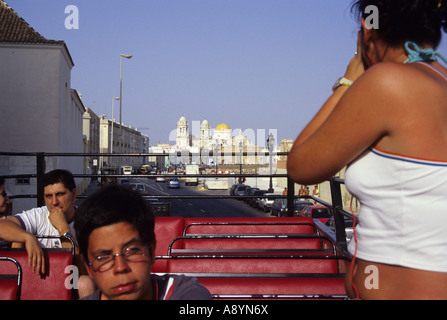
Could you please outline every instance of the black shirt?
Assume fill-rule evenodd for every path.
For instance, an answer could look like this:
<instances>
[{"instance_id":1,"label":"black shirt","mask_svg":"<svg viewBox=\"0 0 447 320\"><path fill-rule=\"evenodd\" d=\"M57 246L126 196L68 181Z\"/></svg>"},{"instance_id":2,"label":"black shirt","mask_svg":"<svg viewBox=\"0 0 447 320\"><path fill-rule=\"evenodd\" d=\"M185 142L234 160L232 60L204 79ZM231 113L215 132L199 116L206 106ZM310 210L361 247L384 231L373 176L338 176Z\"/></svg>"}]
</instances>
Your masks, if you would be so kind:
<instances>
[{"instance_id":1,"label":"black shirt","mask_svg":"<svg viewBox=\"0 0 447 320\"><path fill-rule=\"evenodd\" d=\"M211 300L211 296L208 290L204 286L200 284L196 278L188 277L181 275L166 275L162 276L151 274L151 278L154 295L153 294L154 300ZM80 300L100 300L102 291L98 290L92 294Z\"/></svg>"}]
</instances>

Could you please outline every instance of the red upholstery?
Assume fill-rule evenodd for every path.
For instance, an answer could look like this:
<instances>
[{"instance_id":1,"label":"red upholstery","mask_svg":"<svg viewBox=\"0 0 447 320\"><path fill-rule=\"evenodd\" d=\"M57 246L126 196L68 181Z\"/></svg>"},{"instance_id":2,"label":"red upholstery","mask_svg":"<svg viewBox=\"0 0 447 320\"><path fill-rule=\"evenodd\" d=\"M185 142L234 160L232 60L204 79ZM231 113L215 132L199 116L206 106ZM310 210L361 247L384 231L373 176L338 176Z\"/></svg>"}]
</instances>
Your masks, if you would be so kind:
<instances>
[{"instance_id":1,"label":"red upholstery","mask_svg":"<svg viewBox=\"0 0 447 320\"><path fill-rule=\"evenodd\" d=\"M216 222L221 223L221 222L252 223L269 223L276 222L285 223L308 222L312 223L314 219L303 217L283 217L279 218L271 217L230 217L232 218L224 217L219 217L215 218L185 218L185 226L191 223L212 223Z\"/></svg>"},{"instance_id":2,"label":"red upholstery","mask_svg":"<svg viewBox=\"0 0 447 320\"><path fill-rule=\"evenodd\" d=\"M315 227L313 227L313 218L187 218L185 221L185 234L208 234L231 233L315 233Z\"/></svg>"},{"instance_id":3,"label":"red upholstery","mask_svg":"<svg viewBox=\"0 0 447 320\"><path fill-rule=\"evenodd\" d=\"M332 251L324 250L316 249L318 250L296 250L290 249L284 250L280 249L278 250L274 249L270 250L258 249L236 249L232 250L228 249L219 250L207 249L176 249L171 252L170 256L202 256L206 255L211 256L231 256L229 255L238 256L253 256L255 257L259 255L281 256L288 255L334 255Z\"/></svg>"},{"instance_id":4,"label":"red upholstery","mask_svg":"<svg viewBox=\"0 0 447 320\"><path fill-rule=\"evenodd\" d=\"M155 255L160 256L167 255L169 245L173 239L182 235L184 226L184 217L163 217L155 217L155 226L154 230L156 238L156 248ZM175 248L182 248L182 243L180 242L174 245Z\"/></svg>"},{"instance_id":5,"label":"red upholstery","mask_svg":"<svg viewBox=\"0 0 447 320\"><path fill-rule=\"evenodd\" d=\"M276 295L292 295L304 298L308 296L324 298L328 295L345 295L343 275L347 261L332 255L333 245L329 240L317 237L314 230L312 218L199 218L156 217L157 256L167 256L169 244L173 243L171 257L158 257L151 272L170 273L181 273L196 277L212 294L225 299L225 295L241 295L254 298L258 295L265 295L264 299ZM301 234L301 237L290 238L270 237L266 234ZM187 226L194 223L217 224L224 223L228 225L199 225ZM263 238L253 238L254 234L264 234ZM231 234L232 238L222 238L223 234ZM288 224L286 225L270 225L274 223ZM184 227L186 236L182 237ZM196 239L191 235L197 234ZM180 238L172 242L176 237Z\"/></svg>"},{"instance_id":6,"label":"red upholstery","mask_svg":"<svg viewBox=\"0 0 447 320\"><path fill-rule=\"evenodd\" d=\"M21 275L20 266L17 261L9 260L11 258L4 257L0 257L0 268L2 268L2 264L10 264L10 266L14 266L12 269L16 271L11 274L0 274L0 300L17 300L20 296L20 285Z\"/></svg>"},{"instance_id":7,"label":"red upholstery","mask_svg":"<svg viewBox=\"0 0 447 320\"><path fill-rule=\"evenodd\" d=\"M155 219L155 226L154 230L156 239L156 243L155 256L163 256L167 255L169 246L171 241L183 234L184 224L184 217L166 217L157 216ZM161 260L157 260L152 267L152 272L163 272L165 269L165 261ZM182 247L182 241L174 243L173 248L177 248L177 249Z\"/></svg>"},{"instance_id":8,"label":"red upholstery","mask_svg":"<svg viewBox=\"0 0 447 320\"><path fill-rule=\"evenodd\" d=\"M186 235L193 234L217 234L242 233L246 234L267 233L275 234L288 233L296 233L305 234L315 233L315 229L312 225L300 224L279 225L271 224L219 224L211 225L191 224L188 226L187 224Z\"/></svg>"},{"instance_id":9,"label":"red upholstery","mask_svg":"<svg viewBox=\"0 0 447 320\"><path fill-rule=\"evenodd\" d=\"M248 258L193 258L167 259L166 273L171 273L262 273L338 273L337 263L337 259L333 258L307 258L303 259L281 258L266 257Z\"/></svg>"},{"instance_id":10,"label":"red upholstery","mask_svg":"<svg viewBox=\"0 0 447 320\"><path fill-rule=\"evenodd\" d=\"M46 257L46 274L42 275L34 274L28 266L28 255L26 251L21 249L0 250L0 256L12 257L17 260L22 268L22 279L21 300L70 300L72 297L72 290L65 287L65 280L71 275L71 271L65 274L65 268L70 265L73 265L73 255L70 249L44 249ZM0 274L10 274L16 272L16 267L11 264L0 264Z\"/></svg>"},{"instance_id":11,"label":"red upholstery","mask_svg":"<svg viewBox=\"0 0 447 320\"><path fill-rule=\"evenodd\" d=\"M182 239L184 249L259 249L296 249L294 250L303 249L323 249L322 241L329 242L318 238L241 238L237 239L231 238L212 238L186 239Z\"/></svg>"},{"instance_id":12,"label":"red upholstery","mask_svg":"<svg viewBox=\"0 0 447 320\"><path fill-rule=\"evenodd\" d=\"M239 277L213 277L199 276L197 280L209 290L212 295L302 295L345 295L344 278L279 278L257 277L251 278L247 277L243 278Z\"/></svg>"}]
</instances>

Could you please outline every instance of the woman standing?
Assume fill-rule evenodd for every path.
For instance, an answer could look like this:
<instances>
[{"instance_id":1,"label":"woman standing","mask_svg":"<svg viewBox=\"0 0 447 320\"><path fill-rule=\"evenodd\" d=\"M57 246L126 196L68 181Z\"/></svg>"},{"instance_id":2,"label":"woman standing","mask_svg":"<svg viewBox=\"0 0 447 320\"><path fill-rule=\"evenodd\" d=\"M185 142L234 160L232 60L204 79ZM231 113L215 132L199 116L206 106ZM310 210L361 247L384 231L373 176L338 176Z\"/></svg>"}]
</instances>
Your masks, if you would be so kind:
<instances>
[{"instance_id":1,"label":"woman standing","mask_svg":"<svg viewBox=\"0 0 447 320\"><path fill-rule=\"evenodd\" d=\"M345 74L334 86L334 93L298 137L289 155L288 175L299 184L314 184L327 180L347 165L345 182L348 189L361 203L359 224L356 228L357 241L351 241L348 249L354 257L351 269L346 278L346 288L349 296L365 299L447 299L447 234L445 230L447 218L447 70L437 60L441 55L435 51L441 40L442 30L447 31L447 0L359 0L353 5L360 15L361 30L359 34L356 54L349 64ZM367 24L369 12L372 7L378 12L379 28L374 30Z\"/></svg>"}]
</instances>

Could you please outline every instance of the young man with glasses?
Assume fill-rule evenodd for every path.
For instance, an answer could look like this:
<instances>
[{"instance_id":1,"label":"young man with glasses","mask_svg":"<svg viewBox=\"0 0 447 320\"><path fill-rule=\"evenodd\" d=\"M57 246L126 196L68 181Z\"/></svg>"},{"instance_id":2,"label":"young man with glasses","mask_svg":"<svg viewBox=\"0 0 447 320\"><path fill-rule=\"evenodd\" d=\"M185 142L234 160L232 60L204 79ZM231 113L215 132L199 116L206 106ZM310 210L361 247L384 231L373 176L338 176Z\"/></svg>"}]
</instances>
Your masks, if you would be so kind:
<instances>
[{"instance_id":1,"label":"young man with glasses","mask_svg":"<svg viewBox=\"0 0 447 320\"><path fill-rule=\"evenodd\" d=\"M154 262L156 241L154 231L154 216L141 196L130 189L117 186L110 186L93 194L82 203L77 211L75 218L75 228L80 250L87 266L89 275L94 281L99 289L84 299L89 300L210 300L211 296L208 290L204 287L194 278L179 276L160 276L150 273L151 267Z\"/></svg>"}]
</instances>

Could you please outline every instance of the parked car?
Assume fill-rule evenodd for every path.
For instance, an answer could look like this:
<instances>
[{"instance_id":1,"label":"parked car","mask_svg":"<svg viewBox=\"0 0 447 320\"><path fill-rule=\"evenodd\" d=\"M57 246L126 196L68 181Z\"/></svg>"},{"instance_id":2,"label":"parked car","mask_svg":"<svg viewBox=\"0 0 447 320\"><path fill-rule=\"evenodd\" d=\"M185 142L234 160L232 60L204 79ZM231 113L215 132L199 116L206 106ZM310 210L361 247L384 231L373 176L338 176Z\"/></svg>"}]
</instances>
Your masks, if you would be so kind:
<instances>
[{"instance_id":1,"label":"parked car","mask_svg":"<svg viewBox=\"0 0 447 320\"><path fill-rule=\"evenodd\" d=\"M279 199L275 199L271 205L271 215L277 216L279 217L283 216L287 216L287 199L283 198L277 198Z\"/></svg>"},{"instance_id":2,"label":"parked car","mask_svg":"<svg viewBox=\"0 0 447 320\"><path fill-rule=\"evenodd\" d=\"M314 204L315 203L306 200L302 200L298 199L296 201L295 199L295 204L294 211L293 215L295 216L299 216L301 212L305 207L309 206L313 206Z\"/></svg>"},{"instance_id":3,"label":"parked car","mask_svg":"<svg viewBox=\"0 0 447 320\"><path fill-rule=\"evenodd\" d=\"M130 186L132 190L136 191L142 195L147 195L147 191L144 184L142 183L132 183L128 185Z\"/></svg>"},{"instance_id":4,"label":"parked car","mask_svg":"<svg viewBox=\"0 0 447 320\"><path fill-rule=\"evenodd\" d=\"M230 187L229 192L230 195L233 196L235 195L235 192L238 186L242 185L240 184L236 184L238 183L234 184Z\"/></svg>"},{"instance_id":5,"label":"parked car","mask_svg":"<svg viewBox=\"0 0 447 320\"><path fill-rule=\"evenodd\" d=\"M349 243L351 239L353 236L353 220L346 217L344 217L345 229L347 243ZM325 224L327 226L335 232L335 223L334 216L333 216L327 220Z\"/></svg>"},{"instance_id":6,"label":"parked car","mask_svg":"<svg viewBox=\"0 0 447 320\"><path fill-rule=\"evenodd\" d=\"M321 222L326 223L329 219L329 218L333 216L331 209L327 207L321 206L307 206L301 211L300 216L305 217L311 217L315 219L319 219Z\"/></svg>"},{"instance_id":7,"label":"parked car","mask_svg":"<svg viewBox=\"0 0 447 320\"><path fill-rule=\"evenodd\" d=\"M178 178L169 178L168 182L167 183L167 188L180 188L180 183Z\"/></svg>"},{"instance_id":8,"label":"parked car","mask_svg":"<svg viewBox=\"0 0 447 320\"><path fill-rule=\"evenodd\" d=\"M274 200L274 201L271 205L271 215L274 215L279 217L282 216L288 216L287 202L287 198L279 198ZM309 201L304 201L296 199L295 198L294 205L293 216L299 216L299 214L302 210L304 207L313 205L313 203Z\"/></svg>"},{"instance_id":9,"label":"parked car","mask_svg":"<svg viewBox=\"0 0 447 320\"><path fill-rule=\"evenodd\" d=\"M129 179L125 178L121 178L119 181L121 186L122 185L126 185L130 184L130 183Z\"/></svg>"},{"instance_id":10,"label":"parked car","mask_svg":"<svg viewBox=\"0 0 447 320\"><path fill-rule=\"evenodd\" d=\"M258 197L256 198L249 198L249 202L250 206L254 207L255 209L257 206L257 200L264 195L267 191L265 190L256 190L250 195Z\"/></svg>"},{"instance_id":11,"label":"parked car","mask_svg":"<svg viewBox=\"0 0 447 320\"><path fill-rule=\"evenodd\" d=\"M244 196L244 202L249 204L251 199L251 198L246 197L248 196L252 196L255 191L260 190L259 188L255 187L252 187L245 189Z\"/></svg>"},{"instance_id":12,"label":"parked car","mask_svg":"<svg viewBox=\"0 0 447 320\"><path fill-rule=\"evenodd\" d=\"M275 200L271 198L268 196L275 195L274 193L265 193L263 196L263 197L257 199L257 208L264 211L266 213L270 211L271 206L274 201Z\"/></svg>"},{"instance_id":13,"label":"parked car","mask_svg":"<svg viewBox=\"0 0 447 320\"><path fill-rule=\"evenodd\" d=\"M250 187L251 186L240 184L242 185L239 185L235 188L234 193L235 196L241 198L239 199L243 199L244 193L246 189Z\"/></svg>"}]
</instances>

